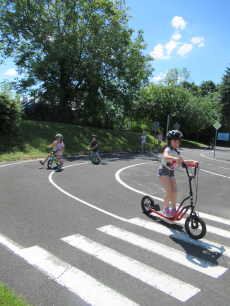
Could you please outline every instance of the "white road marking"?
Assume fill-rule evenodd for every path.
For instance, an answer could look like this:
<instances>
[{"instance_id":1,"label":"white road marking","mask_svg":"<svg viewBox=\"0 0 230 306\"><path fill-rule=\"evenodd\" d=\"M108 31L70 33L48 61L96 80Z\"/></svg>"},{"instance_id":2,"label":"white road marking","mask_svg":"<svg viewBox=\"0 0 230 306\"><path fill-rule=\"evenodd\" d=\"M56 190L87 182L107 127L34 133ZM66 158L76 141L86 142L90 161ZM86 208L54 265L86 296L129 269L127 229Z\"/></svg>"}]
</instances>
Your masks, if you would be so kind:
<instances>
[{"instance_id":1,"label":"white road marking","mask_svg":"<svg viewBox=\"0 0 230 306\"><path fill-rule=\"evenodd\" d=\"M17 162L10 164L0 165L0 168L8 166L14 166L14 165L26 163L31 162L35 162L36 161L36 162L40 160L28 160L28 161Z\"/></svg>"},{"instance_id":2,"label":"white road marking","mask_svg":"<svg viewBox=\"0 0 230 306\"><path fill-rule=\"evenodd\" d=\"M170 237L173 238L192 244L205 249L209 251L209 252L221 254L230 258L230 247L226 246L207 240L204 239L200 240L195 240L191 238L185 233L165 226L155 222L146 221L146 220L139 218L134 218L129 220L129 222L138 226L148 229Z\"/></svg>"},{"instance_id":3,"label":"white road marking","mask_svg":"<svg viewBox=\"0 0 230 306\"><path fill-rule=\"evenodd\" d=\"M230 170L230 168L229 168L218 166L220 168Z\"/></svg>"},{"instance_id":4,"label":"white road marking","mask_svg":"<svg viewBox=\"0 0 230 306\"><path fill-rule=\"evenodd\" d=\"M65 262L39 246L35 246L28 248L24 248L15 243L7 237L0 235L0 243L4 245L31 265L53 280L60 285L66 288L77 295L88 304L96 306L101 306L110 305L115 306L120 305L124 306L128 305L131 306L138 305L121 294L106 286L87 274Z\"/></svg>"},{"instance_id":5,"label":"white road marking","mask_svg":"<svg viewBox=\"0 0 230 306\"><path fill-rule=\"evenodd\" d=\"M229 179L230 177L222 175L208 171L201 169L199 170L201 171L212 174L218 176L222 177L227 178Z\"/></svg>"},{"instance_id":6,"label":"white road marking","mask_svg":"<svg viewBox=\"0 0 230 306\"><path fill-rule=\"evenodd\" d=\"M204 153L201 153L201 155L202 157L216 161L223 162L224 163L228 163L229 165L230 162L219 160L218 159L205 156Z\"/></svg>"},{"instance_id":7,"label":"white road marking","mask_svg":"<svg viewBox=\"0 0 230 306\"><path fill-rule=\"evenodd\" d=\"M184 266L205 274L214 278L217 278L227 271L228 269L225 268L212 263L194 256L185 253L170 247L157 242L116 227L111 225L98 228L98 230L109 235L130 243L134 245L149 251L153 253L157 254Z\"/></svg>"},{"instance_id":8,"label":"white road marking","mask_svg":"<svg viewBox=\"0 0 230 306\"><path fill-rule=\"evenodd\" d=\"M68 237L62 238L63 241L104 262L120 270L165 293L183 302L185 302L199 292L200 292L200 289L179 280L171 276L166 274L140 262L120 253L100 244L80 235L73 235Z\"/></svg>"},{"instance_id":9,"label":"white road marking","mask_svg":"<svg viewBox=\"0 0 230 306\"><path fill-rule=\"evenodd\" d=\"M215 227L208 225L206 225L207 232L217 235L227 238L230 238L230 231L225 230ZM179 224L184 225L185 221L185 219L183 219L179 221L176 221L176 224Z\"/></svg>"},{"instance_id":10,"label":"white road marking","mask_svg":"<svg viewBox=\"0 0 230 306\"><path fill-rule=\"evenodd\" d=\"M116 180L122 185L126 188L127 188L135 192L146 196L147 194L144 192L142 192L134 188L133 188L125 183L120 179L120 174L123 170L133 167L146 164L148 163L139 163L141 164L137 164L125 167L117 171L115 175ZM149 195L150 196L160 201L164 201L163 199L153 196ZM158 161L151 161L153 162L147 162L149 163L153 163Z\"/></svg>"},{"instance_id":11,"label":"white road marking","mask_svg":"<svg viewBox=\"0 0 230 306\"><path fill-rule=\"evenodd\" d=\"M67 192L61 188L55 183L54 182L52 178L53 175L57 170L53 171L52 172L49 176L49 179L50 183L60 191L70 197L92 208L110 216L114 218L118 219L122 221L127 222L127 219L120 217L105 210L101 209L98 207L78 198ZM81 166L79 165L91 163L92 162L85 162L87 163L83 163L72 165L71 166ZM67 166L64 168L71 167L69 166Z\"/></svg>"}]
</instances>

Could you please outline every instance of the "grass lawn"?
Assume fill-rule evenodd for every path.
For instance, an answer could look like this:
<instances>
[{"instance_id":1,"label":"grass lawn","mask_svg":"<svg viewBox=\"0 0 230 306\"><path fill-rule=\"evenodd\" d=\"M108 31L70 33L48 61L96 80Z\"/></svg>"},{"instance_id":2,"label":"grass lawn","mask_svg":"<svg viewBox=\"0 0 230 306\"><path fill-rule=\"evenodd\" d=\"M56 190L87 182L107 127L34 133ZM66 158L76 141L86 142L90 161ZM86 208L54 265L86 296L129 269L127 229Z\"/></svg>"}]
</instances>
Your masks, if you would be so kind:
<instances>
[{"instance_id":1,"label":"grass lawn","mask_svg":"<svg viewBox=\"0 0 230 306\"><path fill-rule=\"evenodd\" d=\"M55 134L60 133L64 136L65 151L63 152L63 156L69 156L86 154L88 146L91 141L91 135L95 133L98 137L99 145L99 150L101 153L134 151L140 143L138 137L142 136L140 133L106 130L95 128L72 125L68 124L23 120L20 127L18 137L7 138L1 135L0 148L0 162L9 161L43 158L51 151L47 148L55 139ZM154 142L154 136L147 133L147 145L150 149ZM184 140L182 146L195 146L195 144Z\"/></svg>"},{"instance_id":2,"label":"grass lawn","mask_svg":"<svg viewBox=\"0 0 230 306\"><path fill-rule=\"evenodd\" d=\"M11 289L9 289L4 285L1 282L0 285L0 305L3 306L29 306L29 304L26 304L20 297L15 294L14 293Z\"/></svg>"}]
</instances>

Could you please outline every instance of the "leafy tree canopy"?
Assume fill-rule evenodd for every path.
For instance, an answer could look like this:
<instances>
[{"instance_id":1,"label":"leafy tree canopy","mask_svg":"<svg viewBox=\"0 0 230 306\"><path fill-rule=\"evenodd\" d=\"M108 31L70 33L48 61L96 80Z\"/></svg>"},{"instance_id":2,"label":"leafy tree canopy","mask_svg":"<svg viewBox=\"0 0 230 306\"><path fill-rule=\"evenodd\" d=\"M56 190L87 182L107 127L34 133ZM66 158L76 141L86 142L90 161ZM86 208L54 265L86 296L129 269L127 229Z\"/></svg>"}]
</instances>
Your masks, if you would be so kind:
<instances>
[{"instance_id":1,"label":"leafy tree canopy","mask_svg":"<svg viewBox=\"0 0 230 306\"><path fill-rule=\"evenodd\" d=\"M132 102L141 87L146 85L153 70L150 66L151 57L141 54L146 47L143 38L143 34L140 30L135 40L130 39L134 31L128 27L129 16L127 14L128 10L123 0L44 0L40 1L32 0L22 0L18 1L0 0L0 24L1 34L0 43L2 55L14 57L19 73L26 73L25 77L16 84L17 89L23 91L39 86L43 91L43 99L59 105L62 115L70 105L70 102L74 102L78 113L79 120L83 121L87 118L95 122L106 115L114 118L114 112L110 113L111 109L119 109L123 116L132 106Z\"/></svg>"}]
</instances>

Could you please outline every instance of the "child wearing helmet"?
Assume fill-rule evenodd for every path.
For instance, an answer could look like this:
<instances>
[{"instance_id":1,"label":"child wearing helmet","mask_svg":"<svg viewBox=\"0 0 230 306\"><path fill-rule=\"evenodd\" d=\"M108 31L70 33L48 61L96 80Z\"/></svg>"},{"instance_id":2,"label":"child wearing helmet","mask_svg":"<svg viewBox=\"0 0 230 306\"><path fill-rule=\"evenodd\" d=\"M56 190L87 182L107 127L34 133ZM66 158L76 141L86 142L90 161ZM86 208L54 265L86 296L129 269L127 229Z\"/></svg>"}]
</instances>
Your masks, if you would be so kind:
<instances>
[{"instance_id":1,"label":"child wearing helmet","mask_svg":"<svg viewBox=\"0 0 230 306\"><path fill-rule=\"evenodd\" d=\"M88 151L92 145L93 151L93 153L94 151L96 155L99 159L99 162L101 162L101 158L98 152L99 152L98 141L97 142L97 137L96 135L92 135L92 140L88 147Z\"/></svg>"},{"instance_id":2,"label":"child wearing helmet","mask_svg":"<svg viewBox=\"0 0 230 306\"><path fill-rule=\"evenodd\" d=\"M142 149L143 152L144 148L143 147L146 141L147 137L146 138L146 134L143 130L142 135L142 136L138 138L141 139Z\"/></svg>"},{"instance_id":3,"label":"child wearing helmet","mask_svg":"<svg viewBox=\"0 0 230 306\"><path fill-rule=\"evenodd\" d=\"M162 132L159 131L158 134L157 138L158 140L158 151L160 149L162 140L163 140L163 137Z\"/></svg>"},{"instance_id":4,"label":"child wearing helmet","mask_svg":"<svg viewBox=\"0 0 230 306\"><path fill-rule=\"evenodd\" d=\"M53 145L54 147L55 157L55 161L60 162L62 166L63 164L63 159L60 159L60 158L62 155L62 151L64 151L65 146L63 142L63 136L60 134L56 134L55 138L57 139L49 146L48 145L49 150ZM45 162L52 156L53 152L51 152L46 158L44 161L39 161L44 167Z\"/></svg>"},{"instance_id":5,"label":"child wearing helmet","mask_svg":"<svg viewBox=\"0 0 230 306\"><path fill-rule=\"evenodd\" d=\"M198 161L190 160L183 160L180 153L177 149L180 145L180 143L183 138L183 136L181 132L177 130L173 130L168 132L167 137L167 141L163 149L164 149L162 163L158 170L158 176L164 188L166 193L164 199L164 204L163 213L166 217L170 218L174 216L176 211L177 193L177 189L176 180L174 175L175 161L180 168L183 163L199 163ZM169 203L171 200L171 208L169 211Z\"/></svg>"}]
</instances>

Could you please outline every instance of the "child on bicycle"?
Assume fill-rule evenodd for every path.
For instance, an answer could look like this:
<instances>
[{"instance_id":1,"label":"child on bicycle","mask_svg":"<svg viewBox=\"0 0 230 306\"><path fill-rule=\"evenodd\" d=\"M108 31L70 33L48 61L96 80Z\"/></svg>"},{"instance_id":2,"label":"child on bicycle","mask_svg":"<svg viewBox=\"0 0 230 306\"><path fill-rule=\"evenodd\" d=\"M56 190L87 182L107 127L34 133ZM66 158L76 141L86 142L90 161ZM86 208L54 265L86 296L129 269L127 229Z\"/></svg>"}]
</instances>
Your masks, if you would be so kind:
<instances>
[{"instance_id":1,"label":"child on bicycle","mask_svg":"<svg viewBox=\"0 0 230 306\"><path fill-rule=\"evenodd\" d=\"M147 137L146 138L146 133L144 132L142 132L142 136L138 138L141 139L142 148L142 152L144 149L144 145L146 141Z\"/></svg>"},{"instance_id":2,"label":"child on bicycle","mask_svg":"<svg viewBox=\"0 0 230 306\"><path fill-rule=\"evenodd\" d=\"M160 149L162 140L163 140L163 137L162 132L159 131L158 134L157 138L158 140L158 151Z\"/></svg>"},{"instance_id":3,"label":"child on bicycle","mask_svg":"<svg viewBox=\"0 0 230 306\"><path fill-rule=\"evenodd\" d=\"M167 141L163 149L164 149L162 163L159 168L157 176L158 176L166 192L164 199L164 205L163 212L164 216L170 218L174 216L176 211L177 193L177 189L176 180L174 175L175 161L180 168L183 163L195 163L199 164L199 161L189 160L183 160L180 153L177 149L180 145L180 143L183 138L183 136L181 132L177 130L173 130L168 132L167 137ZM169 211L169 203L171 200L171 208Z\"/></svg>"},{"instance_id":4,"label":"child on bicycle","mask_svg":"<svg viewBox=\"0 0 230 306\"><path fill-rule=\"evenodd\" d=\"M101 162L101 158L98 152L99 152L98 141L97 142L97 137L96 135L92 135L92 140L88 147L88 151L92 145L93 153L94 151L99 160L99 162Z\"/></svg>"},{"instance_id":5,"label":"child on bicycle","mask_svg":"<svg viewBox=\"0 0 230 306\"><path fill-rule=\"evenodd\" d=\"M64 151L65 146L63 142L63 136L61 134L57 134L55 137L56 139L49 147L48 145L49 150L53 145L54 147L55 161L60 162L62 166L63 164L63 159L60 159L60 158L62 155L62 151ZM39 161L44 167L45 162L52 156L53 152L51 152L46 158L44 161Z\"/></svg>"}]
</instances>

